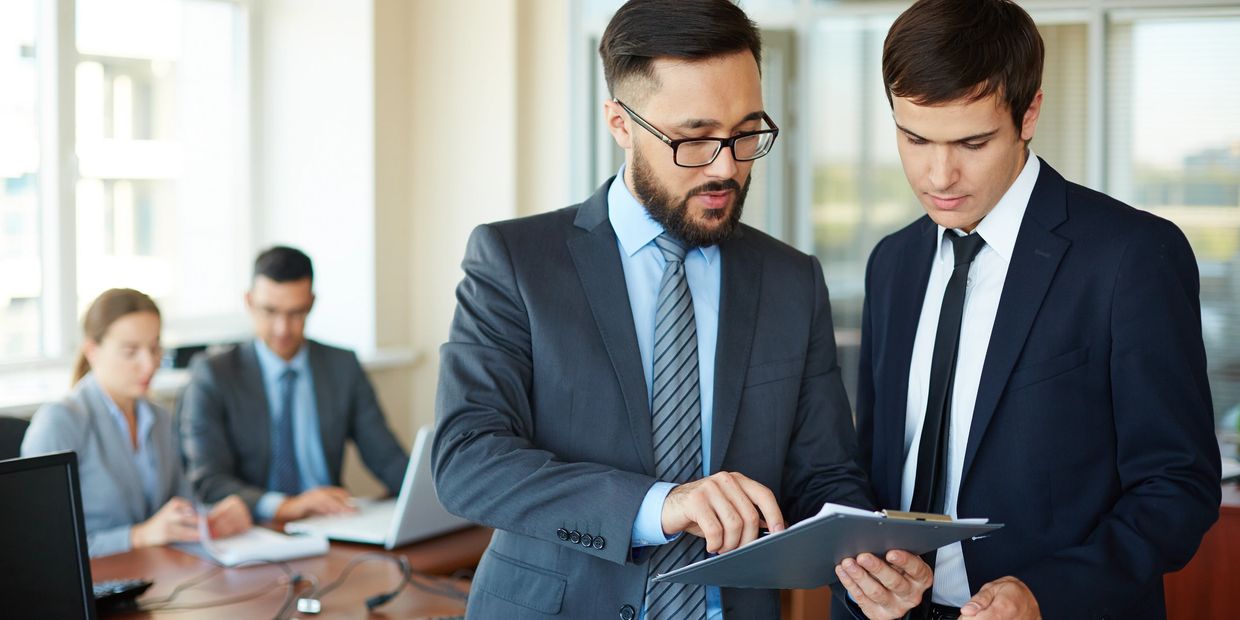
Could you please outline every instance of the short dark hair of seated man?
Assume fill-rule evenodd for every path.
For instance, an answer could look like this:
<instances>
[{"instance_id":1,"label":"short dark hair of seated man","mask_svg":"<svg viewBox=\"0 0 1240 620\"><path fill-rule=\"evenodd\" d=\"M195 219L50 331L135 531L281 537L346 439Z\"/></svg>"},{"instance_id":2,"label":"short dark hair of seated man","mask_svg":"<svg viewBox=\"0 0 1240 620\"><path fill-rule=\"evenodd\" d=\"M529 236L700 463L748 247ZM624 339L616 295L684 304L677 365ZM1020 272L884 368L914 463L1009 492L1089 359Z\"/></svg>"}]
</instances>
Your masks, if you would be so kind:
<instances>
[{"instance_id":1,"label":"short dark hair of seated man","mask_svg":"<svg viewBox=\"0 0 1240 620\"><path fill-rule=\"evenodd\" d=\"M394 495L399 490L408 458L389 427L369 381L354 352L305 338L306 321L315 303L312 262L305 253L293 247L275 246L260 253L255 262L253 282L244 299L255 330L255 339L195 360L191 365L191 381L181 400L182 440L195 493L207 501L231 494L240 495L258 519L281 521L353 510L349 493L340 486L345 442L352 439L369 471Z\"/></svg>"},{"instance_id":2,"label":"short dark hair of seated man","mask_svg":"<svg viewBox=\"0 0 1240 620\"><path fill-rule=\"evenodd\" d=\"M312 284L314 275L312 261L304 252L296 248L277 245L261 252L255 260L253 274L255 279L261 276L278 283L294 282L303 279L309 280Z\"/></svg>"}]
</instances>

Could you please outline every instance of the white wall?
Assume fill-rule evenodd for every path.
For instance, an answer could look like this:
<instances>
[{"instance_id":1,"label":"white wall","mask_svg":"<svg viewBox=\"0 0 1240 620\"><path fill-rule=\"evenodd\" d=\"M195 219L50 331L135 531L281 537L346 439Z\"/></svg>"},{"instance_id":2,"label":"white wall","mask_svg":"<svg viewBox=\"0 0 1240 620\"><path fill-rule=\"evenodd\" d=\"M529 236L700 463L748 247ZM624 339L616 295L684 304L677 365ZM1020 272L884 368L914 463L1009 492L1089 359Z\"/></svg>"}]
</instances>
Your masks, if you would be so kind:
<instances>
[{"instance_id":1,"label":"white wall","mask_svg":"<svg viewBox=\"0 0 1240 620\"><path fill-rule=\"evenodd\" d=\"M560 208L585 197L569 197L569 112L568 3L560 0L495 0L491 2L416 2L406 16L410 79L408 142L409 163L411 316L412 344L425 359L413 371L413 419L418 424L432 423L438 370L438 348L446 339L455 306L455 289L462 276L459 266L470 231L479 224Z\"/></svg>"},{"instance_id":2,"label":"white wall","mask_svg":"<svg viewBox=\"0 0 1240 620\"><path fill-rule=\"evenodd\" d=\"M364 355L376 349L376 319L374 159L373 6L368 2L341 0L270 0L255 4L256 19L254 131L257 145L254 174L256 240L259 247L285 242L305 250L314 260L319 298L307 329L313 337L354 348Z\"/></svg>"},{"instance_id":3,"label":"white wall","mask_svg":"<svg viewBox=\"0 0 1240 620\"><path fill-rule=\"evenodd\" d=\"M370 374L390 423L407 446L416 426L433 422L439 346L446 340L461 274L459 266L470 231L479 224L569 205L568 3L557 0L495 0L487 2L415 2L407 0L271 0L256 4L256 142L256 238L260 246L283 241L303 248L315 260L318 301L309 329L312 336L367 352L380 348L405 348L417 355L414 363ZM356 492L372 492L378 488L351 454L346 465L346 485Z\"/></svg>"}]
</instances>

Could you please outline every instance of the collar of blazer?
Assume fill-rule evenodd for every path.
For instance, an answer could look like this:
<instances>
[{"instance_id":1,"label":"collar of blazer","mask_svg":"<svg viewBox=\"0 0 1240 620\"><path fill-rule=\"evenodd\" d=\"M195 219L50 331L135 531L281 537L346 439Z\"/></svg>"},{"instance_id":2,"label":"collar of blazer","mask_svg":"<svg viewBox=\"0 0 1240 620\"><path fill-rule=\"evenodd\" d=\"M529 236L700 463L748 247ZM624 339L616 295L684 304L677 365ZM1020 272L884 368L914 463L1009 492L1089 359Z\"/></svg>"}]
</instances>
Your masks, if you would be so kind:
<instances>
[{"instance_id":1,"label":"collar of blazer","mask_svg":"<svg viewBox=\"0 0 1240 620\"><path fill-rule=\"evenodd\" d=\"M979 445L986 432L1047 291L1071 242L1053 231L1068 219L1067 202L1068 183L1042 159L1041 169L1020 227L1004 286L984 364L962 471L961 486L965 484ZM888 340L898 347L889 358L892 370L882 374L896 382L890 388L897 396L890 401L893 408L887 413L895 423L885 426L888 436L875 439L891 445L902 445L907 405L908 373L917 326L923 304L938 228L928 216L924 216L906 232L904 244L896 249L895 273L875 274L880 278L890 278L890 332ZM887 478L899 488L903 455L892 450L886 464Z\"/></svg>"},{"instance_id":2,"label":"collar of blazer","mask_svg":"<svg viewBox=\"0 0 1240 620\"><path fill-rule=\"evenodd\" d=\"M607 192L617 177L612 177L586 201L579 206L573 225L582 232L570 236L567 243L598 329L620 384L638 452L647 475L654 475L654 461L651 416L643 371L616 236L608 218ZM710 471L718 471L728 447L737 416L757 320L763 258L744 233L742 224L734 237L721 244L722 274L715 385Z\"/></svg>"}]
</instances>

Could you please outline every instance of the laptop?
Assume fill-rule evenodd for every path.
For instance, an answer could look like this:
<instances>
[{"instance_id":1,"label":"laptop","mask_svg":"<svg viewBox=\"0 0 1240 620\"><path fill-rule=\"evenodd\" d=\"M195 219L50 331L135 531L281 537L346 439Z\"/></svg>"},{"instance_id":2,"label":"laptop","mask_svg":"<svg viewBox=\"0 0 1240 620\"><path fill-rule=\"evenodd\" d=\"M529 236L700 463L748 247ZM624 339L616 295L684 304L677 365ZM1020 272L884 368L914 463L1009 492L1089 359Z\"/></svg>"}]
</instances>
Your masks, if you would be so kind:
<instances>
[{"instance_id":1,"label":"laptop","mask_svg":"<svg viewBox=\"0 0 1240 620\"><path fill-rule=\"evenodd\" d=\"M2 616L7 619L45 618L92 620L105 611L132 609L134 599L151 585L150 581L137 579L92 583L76 456L75 452L59 452L46 455L0 461L0 534L0 600L4 600Z\"/></svg>"},{"instance_id":2,"label":"laptop","mask_svg":"<svg viewBox=\"0 0 1240 620\"><path fill-rule=\"evenodd\" d=\"M434 431L432 426L424 426L417 433L401 489L397 498L377 501L357 499L358 511L350 514L317 516L289 522L285 526L285 532L303 534L319 534L335 540L380 545L389 550L410 543L471 525L469 521L448 513L439 502L434 487L431 472L431 447Z\"/></svg>"}]
</instances>

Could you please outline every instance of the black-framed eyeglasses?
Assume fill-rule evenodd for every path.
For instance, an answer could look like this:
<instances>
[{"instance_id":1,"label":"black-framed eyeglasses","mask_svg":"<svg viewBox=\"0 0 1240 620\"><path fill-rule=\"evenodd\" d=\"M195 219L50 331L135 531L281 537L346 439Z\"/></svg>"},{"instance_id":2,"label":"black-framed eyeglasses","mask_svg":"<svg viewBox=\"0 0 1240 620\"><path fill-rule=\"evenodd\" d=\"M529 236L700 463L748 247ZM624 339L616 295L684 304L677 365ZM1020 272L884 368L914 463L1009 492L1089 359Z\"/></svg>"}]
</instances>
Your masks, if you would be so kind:
<instances>
[{"instance_id":1,"label":"black-framed eyeglasses","mask_svg":"<svg viewBox=\"0 0 1240 620\"><path fill-rule=\"evenodd\" d=\"M761 118L771 128L743 133L727 138L701 137L703 138L672 139L654 127L620 100L613 99L635 122L672 148L674 161L680 167L700 167L710 165L725 147L731 149L735 161L749 161L758 159L769 153L780 130L765 112L761 112Z\"/></svg>"}]
</instances>

